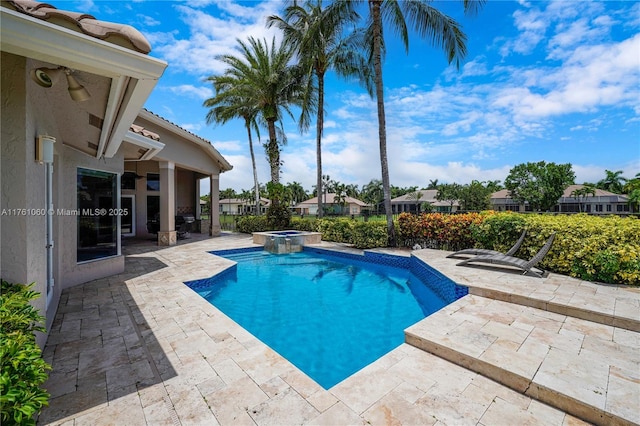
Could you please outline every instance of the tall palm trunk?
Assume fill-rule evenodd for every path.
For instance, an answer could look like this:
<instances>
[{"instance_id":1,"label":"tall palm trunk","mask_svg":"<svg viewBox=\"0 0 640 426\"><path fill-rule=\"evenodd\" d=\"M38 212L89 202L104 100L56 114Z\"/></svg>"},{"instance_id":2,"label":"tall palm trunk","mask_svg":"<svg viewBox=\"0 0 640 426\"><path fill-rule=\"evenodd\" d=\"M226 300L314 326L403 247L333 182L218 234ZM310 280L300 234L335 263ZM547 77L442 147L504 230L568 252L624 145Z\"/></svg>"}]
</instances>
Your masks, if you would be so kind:
<instances>
[{"instance_id":1,"label":"tall palm trunk","mask_svg":"<svg viewBox=\"0 0 640 426\"><path fill-rule=\"evenodd\" d=\"M384 101L381 54L382 33L381 0L370 0L370 4L373 21L373 61L375 77L375 86L377 105L377 110L379 129L379 142L384 204L387 222L388 245L392 247L396 246L396 239L391 206L391 200L389 176L387 153L386 128L386 123L384 105Z\"/></svg>"},{"instance_id":2,"label":"tall palm trunk","mask_svg":"<svg viewBox=\"0 0 640 426\"><path fill-rule=\"evenodd\" d=\"M259 186L255 156L253 148L252 136L250 126L250 117L244 117L247 130L248 134L248 138L251 157L253 172L254 184L256 212L257 215L260 215L260 201Z\"/></svg>"},{"instance_id":3,"label":"tall palm trunk","mask_svg":"<svg viewBox=\"0 0 640 426\"><path fill-rule=\"evenodd\" d=\"M270 166L271 182L275 184L279 183L280 158L280 154L278 145L274 120L267 120L269 137L269 141L267 145L267 152L269 160Z\"/></svg>"},{"instance_id":4,"label":"tall palm trunk","mask_svg":"<svg viewBox=\"0 0 640 426\"><path fill-rule=\"evenodd\" d=\"M323 192L322 179L322 167L321 144L323 129L323 117L324 95L324 73L318 69L316 69L318 80L318 100L317 123L317 135L316 139L317 145L317 181L318 217L323 218L323 203L322 196Z\"/></svg>"}]
</instances>

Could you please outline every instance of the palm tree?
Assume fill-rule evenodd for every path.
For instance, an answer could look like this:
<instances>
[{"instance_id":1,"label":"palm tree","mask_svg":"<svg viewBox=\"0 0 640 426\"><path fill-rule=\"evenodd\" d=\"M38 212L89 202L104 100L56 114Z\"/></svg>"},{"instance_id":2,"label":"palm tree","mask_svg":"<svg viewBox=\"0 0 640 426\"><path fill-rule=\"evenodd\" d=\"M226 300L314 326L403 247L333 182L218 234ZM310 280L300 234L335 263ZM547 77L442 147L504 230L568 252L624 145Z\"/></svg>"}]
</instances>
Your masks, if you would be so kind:
<instances>
[{"instance_id":1,"label":"palm tree","mask_svg":"<svg viewBox=\"0 0 640 426\"><path fill-rule=\"evenodd\" d=\"M290 193L292 201L294 205L304 201L308 199L308 195L301 183L295 181L286 185Z\"/></svg>"},{"instance_id":2,"label":"palm tree","mask_svg":"<svg viewBox=\"0 0 640 426\"><path fill-rule=\"evenodd\" d=\"M379 204L384 200L384 195L381 181L376 179L372 179L368 184L363 185L361 194L365 203L375 206L375 210L377 215L379 212Z\"/></svg>"},{"instance_id":3,"label":"palm tree","mask_svg":"<svg viewBox=\"0 0 640 426\"><path fill-rule=\"evenodd\" d=\"M253 192L249 190L245 190L243 189L241 193L240 193L238 197L240 200L249 202L252 201L253 196ZM243 205L242 210L242 214L243 214L247 213L247 209ZM259 214L260 206L261 205L258 205L256 214Z\"/></svg>"},{"instance_id":4,"label":"palm tree","mask_svg":"<svg viewBox=\"0 0 640 426\"><path fill-rule=\"evenodd\" d=\"M437 189L439 184L438 183L438 179L433 179L435 180L429 180L429 184L426 189L428 190L433 189Z\"/></svg>"},{"instance_id":5,"label":"palm tree","mask_svg":"<svg viewBox=\"0 0 640 426\"><path fill-rule=\"evenodd\" d=\"M321 143L324 123L324 80L326 72L332 69L340 76L345 77L356 76L360 77L359 81L371 92L371 80L367 72L366 61L360 54L350 38L344 38L345 29L348 25L357 23L359 17L349 2L337 1L324 8L321 0L307 0L302 7L295 0L284 10L284 17L270 16L267 20L268 28L274 25L283 30L285 42L291 44L300 58L302 65L307 71L310 77L314 76L317 84L317 112L316 129L317 193L322 195L323 191ZM322 197L318 196L318 218L323 216ZM312 84L307 89L313 90ZM310 83L314 80L310 78Z\"/></svg>"},{"instance_id":6,"label":"palm tree","mask_svg":"<svg viewBox=\"0 0 640 426\"><path fill-rule=\"evenodd\" d=\"M293 118L291 107L296 106L302 108L302 112L298 120L298 124L301 131L309 127L309 115L315 104L313 99L305 98L306 75L298 65L290 65L295 52L291 46L285 43L276 45L275 37L269 45L266 40L262 41L249 36L248 43L239 40L241 57L230 55L223 55L218 58L230 67L224 73L230 78L235 79L236 84L227 88L228 96L248 97L248 102L251 107L255 108L260 119L264 121L268 130L269 138L266 148L271 170L271 182L278 185L280 177L280 155L279 140L277 136L276 123L281 121L285 112Z\"/></svg>"},{"instance_id":7,"label":"palm tree","mask_svg":"<svg viewBox=\"0 0 640 426\"><path fill-rule=\"evenodd\" d=\"M597 188L609 191L618 194L622 193L624 184L628 180L622 176L623 171L619 170L614 172L607 170L605 170L606 175L605 178L599 181L596 186Z\"/></svg>"},{"instance_id":8,"label":"palm tree","mask_svg":"<svg viewBox=\"0 0 640 426\"><path fill-rule=\"evenodd\" d=\"M579 207L581 213L583 209L583 205L589 195L594 196L596 195L596 188L591 185L584 185L580 188L574 189L571 194L571 196L578 199Z\"/></svg>"},{"instance_id":9,"label":"palm tree","mask_svg":"<svg viewBox=\"0 0 640 426\"><path fill-rule=\"evenodd\" d=\"M359 198L360 194L359 189L358 191L358 186L354 184L347 184L346 186L346 190L347 196L354 198Z\"/></svg>"},{"instance_id":10,"label":"palm tree","mask_svg":"<svg viewBox=\"0 0 640 426\"><path fill-rule=\"evenodd\" d=\"M407 199L415 201L416 207L416 212L419 214L421 211L421 207L420 200L423 196L424 195L422 191L416 190L412 192L407 193Z\"/></svg>"},{"instance_id":11,"label":"palm tree","mask_svg":"<svg viewBox=\"0 0 640 426\"><path fill-rule=\"evenodd\" d=\"M459 62L466 54L466 37L458 23L453 19L437 10L429 0L368 0L369 14L368 24L365 30L369 57L373 65L375 80L375 88L378 116L380 159L389 246L396 246L396 239L391 204L386 135L386 119L384 105L384 97L382 67L382 59L384 47L383 24L389 25L392 32L399 34L407 52L409 45L409 31L407 23L423 38L428 39L434 46L444 48L449 63L454 62L459 68ZM483 5L484 0L463 0L465 13L474 13Z\"/></svg>"},{"instance_id":12,"label":"palm tree","mask_svg":"<svg viewBox=\"0 0 640 426\"><path fill-rule=\"evenodd\" d=\"M340 214L345 214L345 208L347 204L346 200L347 194L346 185L341 183L336 183L334 190L335 195L333 202L340 206Z\"/></svg>"},{"instance_id":13,"label":"palm tree","mask_svg":"<svg viewBox=\"0 0 640 426\"><path fill-rule=\"evenodd\" d=\"M206 120L207 124L215 123L224 124L230 120L236 118L243 118L247 132L253 172L256 214L260 215L260 199L258 179L251 129L253 129L260 138L259 129L256 119L258 111L256 107L252 102L252 94L249 92L242 92L242 89L247 87L237 74L235 75L230 73L220 76L209 76L206 80L211 81L216 92L216 96L205 100L203 106L210 108L206 116Z\"/></svg>"}]
</instances>

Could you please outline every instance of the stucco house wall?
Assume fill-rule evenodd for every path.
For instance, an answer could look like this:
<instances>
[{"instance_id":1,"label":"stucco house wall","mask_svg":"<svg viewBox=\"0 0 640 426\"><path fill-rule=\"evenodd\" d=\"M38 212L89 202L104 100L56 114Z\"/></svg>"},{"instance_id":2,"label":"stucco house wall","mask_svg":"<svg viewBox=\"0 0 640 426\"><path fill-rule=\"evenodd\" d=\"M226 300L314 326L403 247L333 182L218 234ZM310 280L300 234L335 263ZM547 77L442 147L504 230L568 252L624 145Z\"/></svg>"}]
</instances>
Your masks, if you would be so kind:
<instances>
[{"instance_id":1,"label":"stucco house wall","mask_svg":"<svg viewBox=\"0 0 640 426\"><path fill-rule=\"evenodd\" d=\"M46 271L45 247L44 243L45 223L44 217L34 214L27 214L26 211L39 212L44 206L44 167L34 162L35 148L35 134L41 122L46 127L46 118L42 117L40 123L34 121L32 106L26 102L28 91L26 80L27 62L25 58L3 52L1 58L0 76L2 114L1 115L1 163L2 177L0 235L0 276L9 282L28 283L36 282L35 290L42 293L44 289ZM40 298L34 302L35 307L45 312L46 299Z\"/></svg>"},{"instance_id":2,"label":"stucco house wall","mask_svg":"<svg viewBox=\"0 0 640 426\"><path fill-rule=\"evenodd\" d=\"M195 179L194 172L180 169L176 173L176 190L175 195L176 215L187 214L187 213L195 216L196 212L195 199L196 201Z\"/></svg>"},{"instance_id":3,"label":"stucco house wall","mask_svg":"<svg viewBox=\"0 0 640 426\"><path fill-rule=\"evenodd\" d=\"M120 173L123 171L123 159L120 155L100 160L64 145L56 121L50 112L57 105L29 77L29 71L33 66L30 59L3 52L1 57L2 115L1 128L2 144L2 193L0 234L1 264L0 275L7 281L27 284L35 282L34 290L44 295L34 302L35 307L46 313L48 328L54 317L46 312L57 307L61 292L65 288L97 278L122 272L124 268L124 258L119 256L82 263L77 263L77 216L63 213L77 210L77 167ZM53 172L53 203L55 213L53 217L53 269L54 287L49 306L46 305L46 219L43 213L46 207L45 194L45 166L35 161L36 138L43 134L55 137Z\"/></svg>"}]
</instances>

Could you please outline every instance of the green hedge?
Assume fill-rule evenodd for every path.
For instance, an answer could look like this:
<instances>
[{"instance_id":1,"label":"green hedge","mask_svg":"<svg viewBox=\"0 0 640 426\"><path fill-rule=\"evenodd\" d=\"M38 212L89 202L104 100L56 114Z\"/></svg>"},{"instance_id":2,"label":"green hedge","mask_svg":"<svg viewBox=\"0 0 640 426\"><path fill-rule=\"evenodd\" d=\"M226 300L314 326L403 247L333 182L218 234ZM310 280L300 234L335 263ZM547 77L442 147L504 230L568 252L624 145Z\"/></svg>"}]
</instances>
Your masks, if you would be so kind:
<instances>
[{"instance_id":1,"label":"green hedge","mask_svg":"<svg viewBox=\"0 0 640 426\"><path fill-rule=\"evenodd\" d=\"M322 233L322 240L328 241L351 244L355 247L363 249L387 246L386 222L360 222L352 219L342 218L317 219L313 218L304 219L293 217L290 222L289 227L296 230ZM277 229L270 226L266 217L262 216L244 216L238 220L238 231L244 233L260 232Z\"/></svg>"},{"instance_id":2,"label":"green hedge","mask_svg":"<svg viewBox=\"0 0 640 426\"><path fill-rule=\"evenodd\" d=\"M236 224L238 232L250 234L254 232L262 232L270 230L269 224L266 216L243 216L238 218Z\"/></svg>"},{"instance_id":3,"label":"green hedge","mask_svg":"<svg viewBox=\"0 0 640 426\"><path fill-rule=\"evenodd\" d=\"M482 216L478 213L453 214L427 213L416 215L402 212L397 221L397 229L399 245L407 247L412 247L417 244L424 248L431 248L455 250L475 245L471 230L471 224L482 222Z\"/></svg>"},{"instance_id":4,"label":"green hedge","mask_svg":"<svg viewBox=\"0 0 640 426\"><path fill-rule=\"evenodd\" d=\"M39 297L39 293L31 291L32 285L12 284L2 280L1 284L0 307L0 361L1 365L0 384L0 391L1 421L3 425L24 424L35 424L34 415L40 412L43 406L48 405L49 394L39 387L48 379L47 371L51 368L41 357L41 351L36 343L35 336L36 331L44 332L45 328L40 324L45 320L29 302Z\"/></svg>"},{"instance_id":5,"label":"green hedge","mask_svg":"<svg viewBox=\"0 0 640 426\"><path fill-rule=\"evenodd\" d=\"M396 222L399 246L412 247L416 244L426 247L453 250L469 247L483 247L505 252L515 243L523 229L527 228L527 237L516 256L525 259L531 258L539 249L551 233L557 232L553 247L541 263L542 267L551 271L591 281L621 284L640 285L640 220L633 218L621 218L616 216L600 217L583 214L571 215L554 215L484 212L480 213L450 214L432 213L419 215L401 214ZM293 218L290 224L292 229L321 232L323 240L350 244L362 249L387 246L386 222L362 222L345 218L311 219ZM247 233L271 230L265 217L243 217L238 222L238 231Z\"/></svg>"},{"instance_id":6,"label":"green hedge","mask_svg":"<svg viewBox=\"0 0 640 426\"><path fill-rule=\"evenodd\" d=\"M527 236L516 256L526 259L532 258L552 232L557 232L553 246L541 263L542 267L555 272L587 280L609 283L640 285L640 220L633 218L621 218L616 216L598 217L584 214L570 215L549 215L531 214L523 215L500 213L487 215L482 223L474 225L472 231L479 246L503 251L515 242L523 226L527 228Z\"/></svg>"}]
</instances>

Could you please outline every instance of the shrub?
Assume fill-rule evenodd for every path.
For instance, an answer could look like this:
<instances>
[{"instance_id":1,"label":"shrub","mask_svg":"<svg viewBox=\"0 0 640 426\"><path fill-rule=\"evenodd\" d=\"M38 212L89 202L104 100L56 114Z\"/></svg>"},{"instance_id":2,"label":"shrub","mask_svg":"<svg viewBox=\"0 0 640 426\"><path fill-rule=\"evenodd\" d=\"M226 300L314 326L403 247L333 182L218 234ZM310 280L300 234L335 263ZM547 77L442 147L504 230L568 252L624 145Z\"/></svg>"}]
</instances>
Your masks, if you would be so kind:
<instances>
[{"instance_id":1,"label":"shrub","mask_svg":"<svg viewBox=\"0 0 640 426\"><path fill-rule=\"evenodd\" d=\"M616 216L602 217L590 216L585 214L567 215L543 215L539 214L517 215L506 213L500 213L486 217L480 225L474 225L474 235L482 247L503 250L515 241L520 230L515 230L521 219L528 230L527 237L516 256L529 259L537 252L551 233L557 232L552 248L540 264L545 269L587 280L623 284L640 285L640 221L634 218L621 218ZM505 243L507 233L511 233L511 242L500 247L500 235L504 235ZM507 230L513 226L512 232Z\"/></svg>"},{"instance_id":2,"label":"shrub","mask_svg":"<svg viewBox=\"0 0 640 426\"><path fill-rule=\"evenodd\" d=\"M315 219L310 218L308 219L304 219L297 217L292 217L290 224L291 229L302 231L313 232L317 232L318 227Z\"/></svg>"},{"instance_id":3,"label":"shrub","mask_svg":"<svg viewBox=\"0 0 640 426\"><path fill-rule=\"evenodd\" d=\"M29 302L39 297L39 293L31 291L32 285L12 284L2 280L1 284L0 307L0 360L1 364L0 387L1 424L35 424L34 415L40 412L43 406L48 405L49 394L39 387L48 379L47 371L51 368L42 358L40 349L36 343L34 331L44 332L45 328L40 324L45 320Z\"/></svg>"},{"instance_id":4,"label":"shrub","mask_svg":"<svg viewBox=\"0 0 640 426\"><path fill-rule=\"evenodd\" d=\"M238 232L250 234L254 232L262 232L270 230L268 221L266 216L243 216L237 219L237 227Z\"/></svg>"},{"instance_id":5,"label":"shrub","mask_svg":"<svg viewBox=\"0 0 640 426\"><path fill-rule=\"evenodd\" d=\"M386 247L388 243L387 227L385 222L356 222L353 228L351 239L351 243L357 248L362 249L381 247Z\"/></svg>"},{"instance_id":6,"label":"shrub","mask_svg":"<svg viewBox=\"0 0 640 426\"><path fill-rule=\"evenodd\" d=\"M322 232L322 240L329 241L345 243L351 243L353 229L355 222L348 219L340 218L338 219L320 219L316 221L318 232Z\"/></svg>"},{"instance_id":7,"label":"shrub","mask_svg":"<svg viewBox=\"0 0 640 426\"><path fill-rule=\"evenodd\" d=\"M526 225L525 217L521 214L509 212L497 214L491 213L485 214L484 219L480 222L473 223L470 227L472 236L478 247L496 250L504 253L509 250L518 239Z\"/></svg>"},{"instance_id":8,"label":"shrub","mask_svg":"<svg viewBox=\"0 0 640 426\"><path fill-rule=\"evenodd\" d=\"M477 213L453 214L431 213L418 215L414 215L407 213L402 213L398 219L398 232L400 245L404 246L411 247L415 244L419 244L424 247L448 249L453 250L460 248L469 247L475 243L470 229L471 224L479 223L482 219L481 215Z\"/></svg>"},{"instance_id":9,"label":"shrub","mask_svg":"<svg viewBox=\"0 0 640 426\"><path fill-rule=\"evenodd\" d=\"M266 215L268 225L270 230L284 230L289 228L290 221L291 217L291 213L287 205L276 200L272 200L272 203L267 210Z\"/></svg>"}]
</instances>

